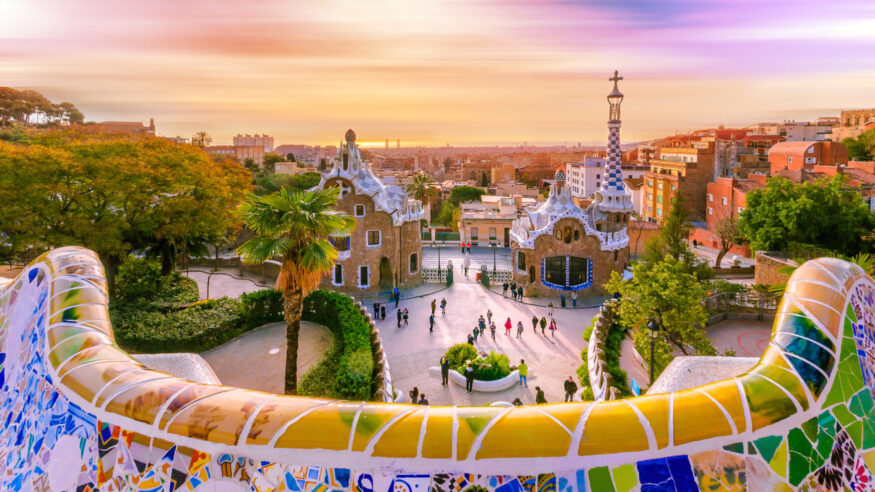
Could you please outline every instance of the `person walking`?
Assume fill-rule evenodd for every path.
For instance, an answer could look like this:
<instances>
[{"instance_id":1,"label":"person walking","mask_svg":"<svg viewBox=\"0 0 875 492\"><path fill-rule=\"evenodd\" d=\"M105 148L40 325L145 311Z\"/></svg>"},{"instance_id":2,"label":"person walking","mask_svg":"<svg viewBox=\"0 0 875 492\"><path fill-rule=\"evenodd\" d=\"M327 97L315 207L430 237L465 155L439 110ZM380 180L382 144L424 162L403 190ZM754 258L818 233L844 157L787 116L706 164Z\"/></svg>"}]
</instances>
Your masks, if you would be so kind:
<instances>
[{"instance_id":1,"label":"person walking","mask_svg":"<svg viewBox=\"0 0 875 492\"><path fill-rule=\"evenodd\" d=\"M521 285L520 284L517 288L517 301L522 301L523 299L523 286Z\"/></svg>"},{"instance_id":2,"label":"person walking","mask_svg":"<svg viewBox=\"0 0 875 492\"><path fill-rule=\"evenodd\" d=\"M552 302L551 301L548 305L548 315L551 317L553 317L554 313L554 306Z\"/></svg>"},{"instance_id":3,"label":"person walking","mask_svg":"<svg viewBox=\"0 0 875 492\"><path fill-rule=\"evenodd\" d=\"M431 309L432 315L434 315L436 311L437 305L437 303L435 299L432 299L431 304Z\"/></svg>"},{"instance_id":4,"label":"person walking","mask_svg":"<svg viewBox=\"0 0 875 492\"><path fill-rule=\"evenodd\" d=\"M482 314L480 316L478 320L478 326L481 332L485 330L486 326L486 322Z\"/></svg>"},{"instance_id":5,"label":"person walking","mask_svg":"<svg viewBox=\"0 0 875 492\"><path fill-rule=\"evenodd\" d=\"M509 285L508 282L505 281L502 285L503 298L504 296L506 298Z\"/></svg>"},{"instance_id":6,"label":"person walking","mask_svg":"<svg viewBox=\"0 0 875 492\"><path fill-rule=\"evenodd\" d=\"M382 303L380 304L381 318L381 319L385 320L386 316L386 304Z\"/></svg>"},{"instance_id":7,"label":"person walking","mask_svg":"<svg viewBox=\"0 0 875 492\"><path fill-rule=\"evenodd\" d=\"M397 308L399 304L400 298L400 291L397 286L393 289L393 294L395 302L395 307Z\"/></svg>"},{"instance_id":8,"label":"person walking","mask_svg":"<svg viewBox=\"0 0 875 492\"><path fill-rule=\"evenodd\" d=\"M557 324L554 318L551 317L549 328L551 332L551 337L555 339L555 333L558 328Z\"/></svg>"},{"instance_id":9,"label":"person walking","mask_svg":"<svg viewBox=\"0 0 875 492\"><path fill-rule=\"evenodd\" d=\"M418 403L418 405L429 405L429 403L427 399L426 400L426 395L423 393L424 394L420 395L420 399Z\"/></svg>"},{"instance_id":10,"label":"person walking","mask_svg":"<svg viewBox=\"0 0 875 492\"><path fill-rule=\"evenodd\" d=\"M470 362L467 362L465 370L466 387L466 391L471 393L473 389L474 375L474 371L472 366Z\"/></svg>"},{"instance_id":11,"label":"person walking","mask_svg":"<svg viewBox=\"0 0 875 492\"><path fill-rule=\"evenodd\" d=\"M516 300L516 283L514 280L510 285L510 292L512 299Z\"/></svg>"},{"instance_id":12,"label":"person walking","mask_svg":"<svg viewBox=\"0 0 875 492\"><path fill-rule=\"evenodd\" d=\"M536 399L535 397L536 404L546 404L547 402L546 398L545 398L543 390L538 386L535 387L536 391Z\"/></svg>"},{"instance_id":13,"label":"person walking","mask_svg":"<svg viewBox=\"0 0 875 492\"><path fill-rule=\"evenodd\" d=\"M429 327L429 332L432 334L435 323L435 314L431 314L429 318L430 328Z\"/></svg>"},{"instance_id":14,"label":"person walking","mask_svg":"<svg viewBox=\"0 0 875 492\"><path fill-rule=\"evenodd\" d=\"M535 314L532 319L533 331L536 335L537 333L537 328L539 320L537 316ZM400 320L399 322L399 327L400 325Z\"/></svg>"},{"instance_id":15,"label":"person walking","mask_svg":"<svg viewBox=\"0 0 875 492\"><path fill-rule=\"evenodd\" d=\"M475 326L472 333L473 333L473 342L476 343L478 338L478 336L480 333L480 329L476 326Z\"/></svg>"},{"instance_id":16,"label":"person walking","mask_svg":"<svg viewBox=\"0 0 875 492\"><path fill-rule=\"evenodd\" d=\"M450 364L448 359L445 355L440 358L440 363L442 382L443 387L448 385L448 373Z\"/></svg>"},{"instance_id":17,"label":"person walking","mask_svg":"<svg viewBox=\"0 0 875 492\"><path fill-rule=\"evenodd\" d=\"M409 313L407 308L404 308L403 313L403 318L404 324L406 327L409 323Z\"/></svg>"},{"instance_id":18,"label":"person walking","mask_svg":"<svg viewBox=\"0 0 875 492\"><path fill-rule=\"evenodd\" d=\"M442 298L440 305L442 311L442 315L445 315L446 313L445 309L446 309L447 302L445 298Z\"/></svg>"},{"instance_id":19,"label":"person walking","mask_svg":"<svg viewBox=\"0 0 875 492\"><path fill-rule=\"evenodd\" d=\"M506 333L506 334L508 337L511 333L512 326L512 322L510 317L508 317L505 323Z\"/></svg>"},{"instance_id":20,"label":"person walking","mask_svg":"<svg viewBox=\"0 0 875 492\"><path fill-rule=\"evenodd\" d=\"M571 296L572 306L572 308L576 308L578 298L577 291L574 291Z\"/></svg>"},{"instance_id":21,"label":"person walking","mask_svg":"<svg viewBox=\"0 0 875 492\"><path fill-rule=\"evenodd\" d=\"M403 316L403 311L400 309L398 309L397 312L397 327L401 327L402 320Z\"/></svg>"},{"instance_id":22,"label":"person walking","mask_svg":"<svg viewBox=\"0 0 875 492\"><path fill-rule=\"evenodd\" d=\"M460 245L461 249L461 254L464 254L465 252L465 244L463 241Z\"/></svg>"},{"instance_id":23,"label":"person walking","mask_svg":"<svg viewBox=\"0 0 875 492\"><path fill-rule=\"evenodd\" d=\"M574 401L574 396L577 390L577 386L572 377L570 375L564 383L565 397L565 401L568 402Z\"/></svg>"},{"instance_id":24,"label":"person walking","mask_svg":"<svg viewBox=\"0 0 875 492\"><path fill-rule=\"evenodd\" d=\"M545 317L542 316L540 320L540 326L542 331L542 335L546 336L545 335L545 330L547 325L547 321Z\"/></svg>"},{"instance_id":25,"label":"person walking","mask_svg":"<svg viewBox=\"0 0 875 492\"><path fill-rule=\"evenodd\" d=\"M490 323L492 322L492 313L491 309L488 309L486 314L487 318L487 322Z\"/></svg>"},{"instance_id":26,"label":"person walking","mask_svg":"<svg viewBox=\"0 0 875 492\"><path fill-rule=\"evenodd\" d=\"M525 363L521 358L520 363L517 367L519 378L520 385L527 388L527 381L528 367Z\"/></svg>"},{"instance_id":27,"label":"person walking","mask_svg":"<svg viewBox=\"0 0 875 492\"><path fill-rule=\"evenodd\" d=\"M374 315L374 319L379 320L380 318L380 312L379 307L380 309L380 303L376 301L375 301L373 305Z\"/></svg>"},{"instance_id":28,"label":"person walking","mask_svg":"<svg viewBox=\"0 0 875 492\"><path fill-rule=\"evenodd\" d=\"M490 327L491 337L494 342L495 340L496 330L496 326L494 322L492 322L491 324L490 322Z\"/></svg>"},{"instance_id":29,"label":"person walking","mask_svg":"<svg viewBox=\"0 0 875 492\"><path fill-rule=\"evenodd\" d=\"M411 403L415 404L418 400L419 392L418 388L415 385L412 390L408 393L411 399Z\"/></svg>"},{"instance_id":30,"label":"person walking","mask_svg":"<svg viewBox=\"0 0 875 492\"><path fill-rule=\"evenodd\" d=\"M524 330L524 326L522 321L518 321L517 328L517 334L516 338L519 339L520 339L522 335Z\"/></svg>"},{"instance_id":31,"label":"person walking","mask_svg":"<svg viewBox=\"0 0 875 492\"><path fill-rule=\"evenodd\" d=\"M467 253L471 254L471 244L469 241L467 244Z\"/></svg>"}]
</instances>

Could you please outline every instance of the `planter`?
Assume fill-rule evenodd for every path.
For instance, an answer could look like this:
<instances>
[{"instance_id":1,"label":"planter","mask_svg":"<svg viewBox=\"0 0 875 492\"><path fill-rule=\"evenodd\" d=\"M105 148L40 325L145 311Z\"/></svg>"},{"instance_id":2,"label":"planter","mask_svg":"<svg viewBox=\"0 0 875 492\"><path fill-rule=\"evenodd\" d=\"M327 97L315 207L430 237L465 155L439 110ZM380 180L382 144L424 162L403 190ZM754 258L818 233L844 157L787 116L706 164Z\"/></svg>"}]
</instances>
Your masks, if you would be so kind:
<instances>
[{"instance_id":1,"label":"planter","mask_svg":"<svg viewBox=\"0 0 875 492\"><path fill-rule=\"evenodd\" d=\"M496 380L490 381L474 380L473 385L473 390L480 392L497 392L510 388L519 382L518 370L514 370L506 377ZM449 381L463 388L466 386L466 378L455 370L449 369ZM429 372L440 377L441 372L439 367L430 367Z\"/></svg>"}]
</instances>

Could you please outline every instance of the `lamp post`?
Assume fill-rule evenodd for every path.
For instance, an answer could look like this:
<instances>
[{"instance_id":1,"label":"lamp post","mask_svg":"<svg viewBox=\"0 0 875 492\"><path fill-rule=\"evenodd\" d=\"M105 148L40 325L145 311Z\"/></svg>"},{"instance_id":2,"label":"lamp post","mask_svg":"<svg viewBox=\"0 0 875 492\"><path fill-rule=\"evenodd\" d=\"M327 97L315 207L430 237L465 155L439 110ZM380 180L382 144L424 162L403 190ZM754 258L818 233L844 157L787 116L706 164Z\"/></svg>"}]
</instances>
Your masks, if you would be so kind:
<instances>
[{"instance_id":1,"label":"lamp post","mask_svg":"<svg viewBox=\"0 0 875 492\"><path fill-rule=\"evenodd\" d=\"M438 257L438 277L440 280L441 272L441 268L440 249L441 249L439 245L437 245L435 240L433 240L432 243L432 247L437 249Z\"/></svg>"},{"instance_id":2,"label":"lamp post","mask_svg":"<svg viewBox=\"0 0 875 492\"><path fill-rule=\"evenodd\" d=\"M650 386L652 386L654 379L654 354L655 340L656 332L661 331L661 326L654 320L648 321L647 327L650 333Z\"/></svg>"},{"instance_id":3,"label":"lamp post","mask_svg":"<svg viewBox=\"0 0 875 492\"><path fill-rule=\"evenodd\" d=\"M490 242L490 248L492 249L493 253L493 277L495 276L496 272L496 253L498 245L496 242Z\"/></svg>"}]
</instances>

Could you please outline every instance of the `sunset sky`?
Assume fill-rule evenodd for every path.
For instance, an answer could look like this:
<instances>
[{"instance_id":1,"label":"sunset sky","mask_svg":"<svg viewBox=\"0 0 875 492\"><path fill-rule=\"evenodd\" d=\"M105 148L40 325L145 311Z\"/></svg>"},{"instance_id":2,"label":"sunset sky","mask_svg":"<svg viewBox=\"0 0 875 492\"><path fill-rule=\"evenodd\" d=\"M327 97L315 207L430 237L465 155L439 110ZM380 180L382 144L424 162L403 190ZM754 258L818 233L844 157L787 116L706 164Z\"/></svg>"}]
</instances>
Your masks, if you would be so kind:
<instances>
[{"instance_id":1,"label":"sunset sky","mask_svg":"<svg viewBox=\"0 0 875 492\"><path fill-rule=\"evenodd\" d=\"M402 144L568 143L605 141L609 76L617 68L624 77L623 140L639 140L702 127L836 115L842 109L875 107L875 2L868 0L653 0L315 0L195 0L0 0L0 85L39 90L54 101L71 100L92 120L156 120L158 134L187 136L204 129L221 145L238 132L270 133L278 143L335 144L351 126L364 141L402 140Z\"/></svg>"}]
</instances>

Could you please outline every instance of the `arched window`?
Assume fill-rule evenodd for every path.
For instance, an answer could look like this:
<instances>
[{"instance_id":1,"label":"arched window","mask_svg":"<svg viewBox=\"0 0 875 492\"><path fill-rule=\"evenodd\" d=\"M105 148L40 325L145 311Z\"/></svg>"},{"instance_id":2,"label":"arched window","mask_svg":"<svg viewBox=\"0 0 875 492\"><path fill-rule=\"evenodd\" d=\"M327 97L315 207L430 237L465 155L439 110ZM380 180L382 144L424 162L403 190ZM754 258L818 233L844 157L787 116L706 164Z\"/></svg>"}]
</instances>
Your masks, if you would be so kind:
<instances>
[{"instance_id":1,"label":"arched window","mask_svg":"<svg viewBox=\"0 0 875 492\"><path fill-rule=\"evenodd\" d=\"M553 256L542 259L541 268L541 282L545 286L560 290L578 290L590 287L592 284L592 264L591 259L566 255L564 256Z\"/></svg>"},{"instance_id":2,"label":"arched window","mask_svg":"<svg viewBox=\"0 0 875 492\"><path fill-rule=\"evenodd\" d=\"M530 283L534 283L536 278L535 266L530 266L529 269L529 281Z\"/></svg>"},{"instance_id":3,"label":"arched window","mask_svg":"<svg viewBox=\"0 0 875 492\"><path fill-rule=\"evenodd\" d=\"M526 257L524 252L518 250L517 255L517 269L524 272L526 271Z\"/></svg>"},{"instance_id":4,"label":"arched window","mask_svg":"<svg viewBox=\"0 0 875 492\"><path fill-rule=\"evenodd\" d=\"M576 229L574 231L573 237L574 235L574 241L579 241L580 237L580 231Z\"/></svg>"}]
</instances>

